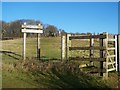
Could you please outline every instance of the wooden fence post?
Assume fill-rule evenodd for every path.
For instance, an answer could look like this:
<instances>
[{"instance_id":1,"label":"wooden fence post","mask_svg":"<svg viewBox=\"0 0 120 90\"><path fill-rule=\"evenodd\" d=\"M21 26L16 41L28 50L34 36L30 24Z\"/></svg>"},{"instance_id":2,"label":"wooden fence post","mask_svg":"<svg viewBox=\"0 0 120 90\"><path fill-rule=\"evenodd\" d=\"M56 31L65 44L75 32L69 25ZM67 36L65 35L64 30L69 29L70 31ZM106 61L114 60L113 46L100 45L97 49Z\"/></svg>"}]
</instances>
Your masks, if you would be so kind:
<instances>
[{"instance_id":1,"label":"wooden fence post","mask_svg":"<svg viewBox=\"0 0 120 90\"><path fill-rule=\"evenodd\" d=\"M107 50L103 51L103 54L106 59L105 63L104 61L103 64L103 68L105 69L105 73L103 73L103 79L107 79L108 77L108 56L107 58L108 50L108 33L106 32L102 34L105 35L106 35L106 39L103 40L103 45L106 49Z\"/></svg>"},{"instance_id":2,"label":"wooden fence post","mask_svg":"<svg viewBox=\"0 0 120 90\"><path fill-rule=\"evenodd\" d=\"M108 60L107 55L108 41L108 33L104 32L106 33L100 34L102 35L106 35L106 39L104 39L100 38L100 47L106 46L104 47L106 47L106 51L102 50L100 50L100 58L106 58L106 61L105 62L101 61L100 62L100 76L103 76L103 79L107 79L108 75L108 70L107 72L108 66ZM105 68L105 72L103 72L104 70Z\"/></svg>"},{"instance_id":3,"label":"wooden fence post","mask_svg":"<svg viewBox=\"0 0 120 90\"><path fill-rule=\"evenodd\" d=\"M103 76L103 61L100 61L100 76ZM100 50L100 58L101 58L105 57L103 55L103 50ZM103 39L100 38L99 43L100 41L100 47L103 46Z\"/></svg>"},{"instance_id":4,"label":"wooden fence post","mask_svg":"<svg viewBox=\"0 0 120 90\"><path fill-rule=\"evenodd\" d=\"M65 36L61 36L61 45L62 43L61 52L61 60L65 60L65 57L66 53L65 55L66 51L66 43L65 39L66 41L66 36L64 35Z\"/></svg>"},{"instance_id":5,"label":"wooden fence post","mask_svg":"<svg viewBox=\"0 0 120 90\"><path fill-rule=\"evenodd\" d=\"M71 48L71 40L68 38L72 35L70 34L66 34L66 60L68 60L71 55L69 49L70 46Z\"/></svg>"},{"instance_id":6,"label":"wooden fence post","mask_svg":"<svg viewBox=\"0 0 120 90\"><path fill-rule=\"evenodd\" d=\"M117 43L118 41L117 46L117 64L118 62L117 69L119 73L120 71L120 34L118 34L117 37Z\"/></svg>"},{"instance_id":7,"label":"wooden fence post","mask_svg":"<svg viewBox=\"0 0 120 90\"><path fill-rule=\"evenodd\" d=\"M94 39L92 38L90 38L90 47L93 47L94 45ZM93 53L94 55L94 51L92 50L90 50L90 58L93 58L94 57ZM90 65L93 66L95 64L91 61L90 60Z\"/></svg>"}]
</instances>

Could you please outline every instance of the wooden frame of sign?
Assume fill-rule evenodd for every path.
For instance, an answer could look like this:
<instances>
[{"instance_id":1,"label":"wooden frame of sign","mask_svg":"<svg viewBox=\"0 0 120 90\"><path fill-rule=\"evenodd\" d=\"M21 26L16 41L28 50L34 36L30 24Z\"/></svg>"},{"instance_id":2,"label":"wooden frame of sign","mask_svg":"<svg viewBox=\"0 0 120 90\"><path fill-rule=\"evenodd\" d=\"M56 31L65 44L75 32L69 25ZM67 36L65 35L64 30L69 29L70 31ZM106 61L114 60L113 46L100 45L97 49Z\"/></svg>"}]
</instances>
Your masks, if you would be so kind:
<instances>
[{"instance_id":1,"label":"wooden frame of sign","mask_svg":"<svg viewBox=\"0 0 120 90\"><path fill-rule=\"evenodd\" d=\"M37 57L39 61L40 59L40 33L43 33L43 26L41 24L35 25L26 25L26 24L25 22L23 26L22 24L22 32L24 33L23 42L23 58L25 61L26 57L26 34L29 33L36 33L37 35Z\"/></svg>"}]
</instances>

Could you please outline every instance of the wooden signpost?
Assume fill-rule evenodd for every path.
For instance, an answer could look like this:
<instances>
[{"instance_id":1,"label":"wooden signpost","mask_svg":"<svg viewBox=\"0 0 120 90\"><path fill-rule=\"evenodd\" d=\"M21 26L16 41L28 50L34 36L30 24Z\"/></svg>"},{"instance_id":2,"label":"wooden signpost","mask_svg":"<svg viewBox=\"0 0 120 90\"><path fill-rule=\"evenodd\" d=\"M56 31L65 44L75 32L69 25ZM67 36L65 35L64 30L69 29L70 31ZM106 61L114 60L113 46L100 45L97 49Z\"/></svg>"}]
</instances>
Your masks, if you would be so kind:
<instances>
[{"instance_id":1,"label":"wooden signpost","mask_svg":"<svg viewBox=\"0 0 120 90\"><path fill-rule=\"evenodd\" d=\"M37 33L37 57L39 61L40 59L40 33L43 33L43 26L41 24L35 25L26 25L26 24L25 22L23 26L22 24L22 32L24 33L23 42L23 58L25 61L26 57L26 34L29 33Z\"/></svg>"}]
</instances>

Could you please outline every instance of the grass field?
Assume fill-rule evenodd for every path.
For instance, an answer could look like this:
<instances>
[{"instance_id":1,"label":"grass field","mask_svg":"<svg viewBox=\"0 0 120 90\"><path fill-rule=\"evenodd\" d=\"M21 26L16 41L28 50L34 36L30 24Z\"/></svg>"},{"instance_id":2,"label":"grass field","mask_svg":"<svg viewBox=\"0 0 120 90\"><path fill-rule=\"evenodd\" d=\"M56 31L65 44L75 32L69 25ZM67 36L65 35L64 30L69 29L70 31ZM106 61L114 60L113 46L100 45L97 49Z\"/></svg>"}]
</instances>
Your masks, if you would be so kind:
<instances>
[{"instance_id":1,"label":"grass field","mask_svg":"<svg viewBox=\"0 0 120 90\"><path fill-rule=\"evenodd\" d=\"M21 38L19 39L10 40L2 41L2 49L0 50L2 54L2 58L3 66L2 70L3 84L3 88L85 88L83 87L90 88L92 87L97 88L114 88L118 87L118 80L117 73L114 72L110 73L108 80L101 80L103 79L99 77L86 74L83 72L78 68L79 64L79 63L71 61L72 62L62 62L58 61L56 62L44 60L45 61L40 61L36 60L36 38L27 38L27 60L23 61L22 58L22 39ZM43 37L45 38L41 38L41 58L46 59L60 59L61 55L61 42L60 37ZM86 55L89 53L85 52L84 51L84 55ZM85 45L87 44L83 44L81 45ZM73 52L72 52L73 54L75 53Z\"/></svg>"}]
</instances>

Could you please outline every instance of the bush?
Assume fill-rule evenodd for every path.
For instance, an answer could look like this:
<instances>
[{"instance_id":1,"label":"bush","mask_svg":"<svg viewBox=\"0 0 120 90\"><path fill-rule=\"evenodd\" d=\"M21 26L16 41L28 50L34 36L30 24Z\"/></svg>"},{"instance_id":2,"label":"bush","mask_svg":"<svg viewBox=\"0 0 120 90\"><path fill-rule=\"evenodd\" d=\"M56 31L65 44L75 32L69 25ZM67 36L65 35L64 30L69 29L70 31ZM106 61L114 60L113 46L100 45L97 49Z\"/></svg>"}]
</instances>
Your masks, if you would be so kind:
<instances>
[{"instance_id":1,"label":"bush","mask_svg":"<svg viewBox=\"0 0 120 90\"><path fill-rule=\"evenodd\" d=\"M35 80L38 84L42 85L41 84L45 85L46 88L55 88L59 89L68 88L108 88L104 81L101 79L97 77L91 77L91 76L84 73L85 72L80 71L79 67L78 69L79 64L74 62L54 62L50 61L40 62L36 61L36 62L32 60L31 62L30 60L23 63L23 68L27 70L29 73L30 71L35 78Z\"/></svg>"}]
</instances>

